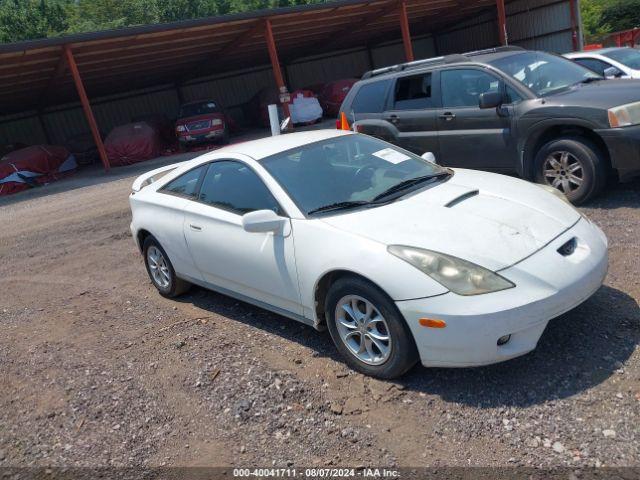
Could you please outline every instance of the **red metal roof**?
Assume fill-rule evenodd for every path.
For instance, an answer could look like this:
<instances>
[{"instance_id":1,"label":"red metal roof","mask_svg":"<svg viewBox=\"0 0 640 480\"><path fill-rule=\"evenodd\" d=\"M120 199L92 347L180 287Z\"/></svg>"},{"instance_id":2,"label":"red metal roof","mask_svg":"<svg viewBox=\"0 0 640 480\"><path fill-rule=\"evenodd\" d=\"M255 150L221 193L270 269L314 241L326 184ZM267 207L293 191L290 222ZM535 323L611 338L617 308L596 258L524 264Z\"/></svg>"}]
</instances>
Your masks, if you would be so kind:
<instances>
[{"instance_id":1,"label":"red metal roof","mask_svg":"<svg viewBox=\"0 0 640 480\"><path fill-rule=\"evenodd\" d=\"M194 78L270 62L263 32L265 19L270 19L280 59L283 63L299 57L400 38L399 0L340 0L321 4L283 8L194 20L112 30L0 45L0 112L7 113L32 109L77 100L77 94L63 54L64 45L71 46L89 97L106 95L173 82L180 83ZM412 35L434 32L495 5L495 0L466 1L462 0L405 0Z\"/></svg>"}]
</instances>

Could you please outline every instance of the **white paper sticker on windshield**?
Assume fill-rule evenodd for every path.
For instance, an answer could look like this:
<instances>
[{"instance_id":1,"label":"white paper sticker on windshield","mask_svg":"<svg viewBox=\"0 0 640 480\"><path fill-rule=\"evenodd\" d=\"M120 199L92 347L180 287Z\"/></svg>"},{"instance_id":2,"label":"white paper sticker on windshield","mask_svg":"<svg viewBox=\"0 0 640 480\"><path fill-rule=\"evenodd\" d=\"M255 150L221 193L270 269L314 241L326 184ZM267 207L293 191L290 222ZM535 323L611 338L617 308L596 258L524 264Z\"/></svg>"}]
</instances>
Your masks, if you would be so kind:
<instances>
[{"instance_id":1,"label":"white paper sticker on windshield","mask_svg":"<svg viewBox=\"0 0 640 480\"><path fill-rule=\"evenodd\" d=\"M410 157L403 153L398 151L391 148L387 148L373 153L373 155L391 163L396 164L400 163L407 160L410 160Z\"/></svg>"}]
</instances>

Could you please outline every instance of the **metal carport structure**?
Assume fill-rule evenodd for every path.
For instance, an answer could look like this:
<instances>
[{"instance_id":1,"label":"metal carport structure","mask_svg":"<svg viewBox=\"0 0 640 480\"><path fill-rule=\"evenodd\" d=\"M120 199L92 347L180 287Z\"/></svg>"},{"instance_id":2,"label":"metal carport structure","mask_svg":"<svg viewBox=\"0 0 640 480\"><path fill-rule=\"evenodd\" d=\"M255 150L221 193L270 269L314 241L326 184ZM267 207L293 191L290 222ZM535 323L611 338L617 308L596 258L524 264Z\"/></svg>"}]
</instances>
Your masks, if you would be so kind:
<instances>
[{"instance_id":1,"label":"metal carport structure","mask_svg":"<svg viewBox=\"0 0 640 480\"><path fill-rule=\"evenodd\" d=\"M579 23L576 18L577 0L515 0L504 4L505 0L340 0L326 3L268 10L186 21L127 28L0 45L0 111L5 115L34 110L41 123L43 110L52 106L72 102L79 98L105 168L109 168L98 127L89 99L128 92L163 84L175 85L179 96L180 87L197 78L223 72L231 72L250 65L270 64L275 81L281 92L287 92L287 78L281 66L313 52L315 56L365 45L371 59L371 46L401 37L405 60L414 59L412 38L446 31L450 26L483 18L492 18L494 36L485 42L506 44L510 40L508 18L510 5L526 1L528 10L568 4L571 12L571 33L574 48L578 47ZM436 41L433 54L448 53L439 51Z\"/></svg>"}]
</instances>

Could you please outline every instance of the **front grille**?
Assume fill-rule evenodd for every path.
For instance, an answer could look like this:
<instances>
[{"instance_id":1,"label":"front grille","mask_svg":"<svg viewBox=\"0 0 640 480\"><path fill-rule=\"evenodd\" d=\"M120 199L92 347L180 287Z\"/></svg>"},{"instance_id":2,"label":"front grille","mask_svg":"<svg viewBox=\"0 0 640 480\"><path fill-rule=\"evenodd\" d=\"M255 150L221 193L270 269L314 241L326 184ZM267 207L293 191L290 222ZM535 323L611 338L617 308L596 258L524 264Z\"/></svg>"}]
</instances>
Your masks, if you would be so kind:
<instances>
[{"instance_id":1,"label":"front grille","mask_svg":"<svg viewBox=\"0 0 640 480\"><path fill-rule=\"evenodd\" d=\"M557 251L562 255L566 257L567 256L569 256L575 252L577 245L577 239L574 237L561 246Z\"/></svg>"},{"instance_id":2,"label":"front grille","mask_svg":"<svg viewBox=\"0 0 640 480\"><path fill-rule=\"evenodd\" d=\"M210 120L202 120L204 121L200 121L189 123L186 126L186 127L188 131L200 130L208 128L212 125Z\"/></svg>"}]
</instances>

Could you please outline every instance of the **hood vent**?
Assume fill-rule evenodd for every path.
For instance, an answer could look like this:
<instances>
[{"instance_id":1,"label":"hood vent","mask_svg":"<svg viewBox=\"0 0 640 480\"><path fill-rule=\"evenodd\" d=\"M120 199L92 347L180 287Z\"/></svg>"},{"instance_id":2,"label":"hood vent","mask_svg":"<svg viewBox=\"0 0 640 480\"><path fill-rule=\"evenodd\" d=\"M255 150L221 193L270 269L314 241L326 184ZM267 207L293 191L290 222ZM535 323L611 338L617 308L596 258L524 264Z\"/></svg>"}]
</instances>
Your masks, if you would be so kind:
<instances>
[{"instance_id":1,"label":"hood vent","mask_svg":"<svg viewBox=\"0 0 640 480\"><path fill-rule=\"evenodd\" d=\"M557 251L563 256L568 256L572 255L575 251L577 247L577 239L574 237L560 247Z\"/></svg>"},{"instance_id":2,"label":"hood vent","mask_svg":"<svg viewBox=\"0 0 640 480\"><path fill-rule=\"evenodd\" d=\"M468 199L478 195L479 194L479 190L474 190L463 194L456 198L448 202L445 206L447 208L451 208L456 205Z\"/></svg>"}]
</instances>

